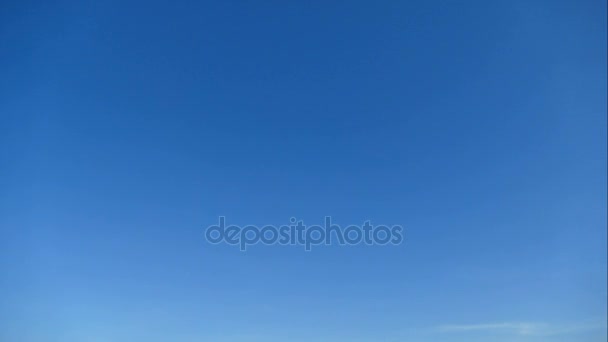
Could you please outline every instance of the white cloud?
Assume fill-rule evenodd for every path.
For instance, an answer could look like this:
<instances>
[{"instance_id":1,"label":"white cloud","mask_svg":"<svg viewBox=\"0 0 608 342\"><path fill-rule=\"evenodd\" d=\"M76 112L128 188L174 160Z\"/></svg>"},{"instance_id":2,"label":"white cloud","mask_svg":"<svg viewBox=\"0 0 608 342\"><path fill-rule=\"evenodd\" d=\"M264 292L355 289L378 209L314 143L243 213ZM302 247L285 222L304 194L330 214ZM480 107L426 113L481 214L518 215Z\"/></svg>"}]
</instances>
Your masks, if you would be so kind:
<instances>
[{"instance_id":1,"label":"white cloud","mask_svg":"<svg viewBox=\"0 0 608 342\"><path fill-rule=\"evenodd\" d=\"M560 325L541 323L521 322L486 323L480 324L455 324L438 326L438 330L442 332L462 333L467 332L487 332L509 334L524 336L546 336L578 333L606 328L606 320L600 321L572 324L560 324Z\"/></svg>"}]
</instances>

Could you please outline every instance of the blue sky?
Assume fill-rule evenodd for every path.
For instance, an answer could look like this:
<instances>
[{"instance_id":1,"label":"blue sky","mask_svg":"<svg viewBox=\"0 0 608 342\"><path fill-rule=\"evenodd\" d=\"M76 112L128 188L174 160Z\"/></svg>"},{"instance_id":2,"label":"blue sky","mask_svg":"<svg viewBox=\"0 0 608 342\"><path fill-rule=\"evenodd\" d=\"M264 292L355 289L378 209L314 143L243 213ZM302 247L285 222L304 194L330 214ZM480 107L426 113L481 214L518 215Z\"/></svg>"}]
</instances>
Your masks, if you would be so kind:
<instances>
[{"instance_id":1,"label":"blue sky","mask_svg":"<svg viewBox=\"0 0 608 342\"><path fill-rule=\"evenodd\" d=\"M193 342L316 341L473 342L606 342L606 88L606 3L602 1L336 1L288 2L184 1L125 1L28 1L3 4L0 10L0 304L0 340L26 342ZM405 242L398 246L322 246L307 252L297 246L251 246L245 253L232 246L206 244L203 230L221 215L236 225L286 224L292 216L314 225L330 214L337 224L399 224L405 227Z\"/></svg>"}]
</instances>

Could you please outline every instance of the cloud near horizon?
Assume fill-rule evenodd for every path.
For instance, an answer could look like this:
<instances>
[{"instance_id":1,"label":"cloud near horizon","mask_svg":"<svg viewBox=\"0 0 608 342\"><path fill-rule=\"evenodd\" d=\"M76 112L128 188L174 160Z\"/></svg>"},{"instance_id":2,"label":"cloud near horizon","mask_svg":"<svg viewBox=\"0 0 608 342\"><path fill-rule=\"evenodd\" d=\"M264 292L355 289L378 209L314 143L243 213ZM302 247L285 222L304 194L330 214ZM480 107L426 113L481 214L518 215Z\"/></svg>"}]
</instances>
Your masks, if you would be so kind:
<instances>
[{"instance_id":1,"label":"cloud near horizon","mask_svg":"<svg viewBox=\"0 0 608 342\"><path fill-rule=\"evenodd\" d=\"M494 323L472 324L452 324L439 326L438 329L441 332L488 332L510 334L524 336L547 336L586 332L601 329L606 329L606 320L599 320L591 322L559 325L553 324L526 322L510 322Z\"/></svg>"}]
</instances>

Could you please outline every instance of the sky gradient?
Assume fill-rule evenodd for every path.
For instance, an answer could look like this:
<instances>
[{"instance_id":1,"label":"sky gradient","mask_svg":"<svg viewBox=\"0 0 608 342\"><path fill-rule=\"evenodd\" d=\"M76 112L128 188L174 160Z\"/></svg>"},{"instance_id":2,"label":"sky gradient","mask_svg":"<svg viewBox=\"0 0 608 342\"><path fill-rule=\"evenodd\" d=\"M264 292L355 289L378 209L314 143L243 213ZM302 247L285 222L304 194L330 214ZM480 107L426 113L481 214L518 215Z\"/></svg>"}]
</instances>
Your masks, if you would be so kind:
<instances>
[{"instance_id":1,"label":"sky gradient","mask_svg":"<svg viewBox=\"0 0 608 342\"><path fill-rule=\"evenodd\" d=\"M597 0L429 1L122 1L13 1L0 7L0 340L19 342L244 342L307 341L330 342L606 342L606 207L607 203L606 110L606 2ZM251 246L245 253L232 246L207 244L203 232L222 215L237 225L287 224L292 216L317 225L329 214L337 224L401 224L406 230L400 246L320 246L307 253L300 246Z\"/></svg>"}]
</instances>

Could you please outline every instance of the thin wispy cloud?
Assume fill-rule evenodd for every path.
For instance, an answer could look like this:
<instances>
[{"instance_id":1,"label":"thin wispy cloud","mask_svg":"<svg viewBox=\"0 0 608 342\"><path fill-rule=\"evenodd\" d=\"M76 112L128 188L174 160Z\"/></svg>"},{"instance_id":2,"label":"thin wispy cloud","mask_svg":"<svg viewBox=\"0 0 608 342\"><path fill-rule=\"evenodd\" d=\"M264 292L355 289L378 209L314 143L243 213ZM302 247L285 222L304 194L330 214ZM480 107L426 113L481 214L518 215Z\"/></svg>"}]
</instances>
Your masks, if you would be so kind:
<instances>
[{"instance_id":1,"label":"thin wispy cloud","mask_svg":"<svg viewBox=\"0 0 608 342\"><path fill-rule=\"evenodd\" d=\"M472 324L452 324L439 326L438 329L441 332L462 333L470 332L490 333L497 333L527 336L548 336L586 332L606 328L606 323L604 319L603 321L569 324L555 324L524 322L508 322L494 323Z\"/></svg>"}]
</instances>

